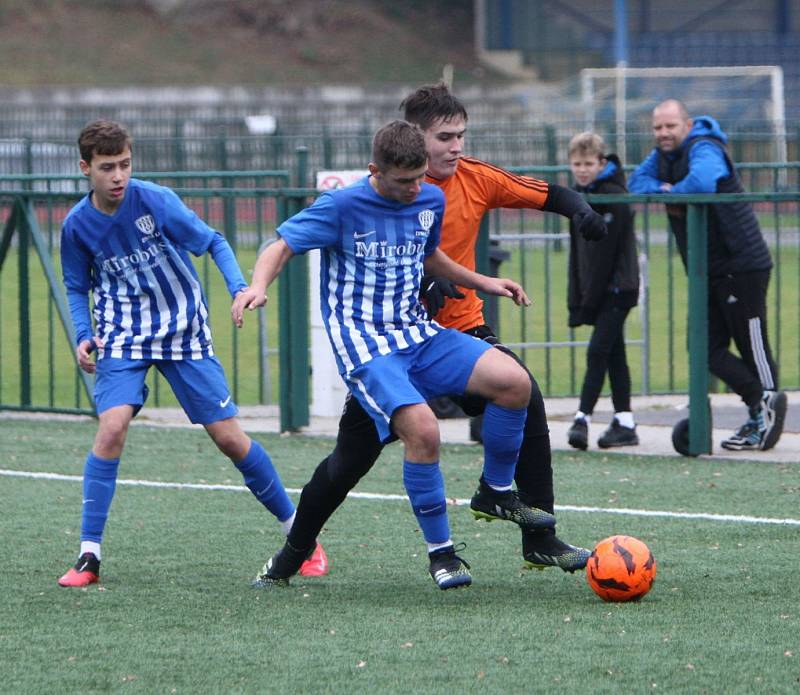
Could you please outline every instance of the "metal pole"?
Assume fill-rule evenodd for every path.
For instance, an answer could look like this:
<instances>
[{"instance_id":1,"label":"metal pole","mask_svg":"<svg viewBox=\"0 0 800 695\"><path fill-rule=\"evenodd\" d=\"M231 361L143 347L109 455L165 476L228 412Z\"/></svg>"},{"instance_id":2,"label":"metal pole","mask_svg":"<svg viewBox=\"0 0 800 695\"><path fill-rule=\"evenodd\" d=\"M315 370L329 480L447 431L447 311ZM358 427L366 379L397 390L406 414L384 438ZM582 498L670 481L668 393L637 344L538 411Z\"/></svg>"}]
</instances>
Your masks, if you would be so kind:
<instances>
[{"instance_id":1,"label":"metal pole","mask_svg":"<svg viewBox=\"0 0 800 695\"><path fill-rule=\"evenodd\" d=\"M18 239L18 280L20 348L19 356L20 374L20 406L31 406L31 336L29 258L30 234L29 225L24 213L27 202L19 198L16 203L19 207L19 211L17 231Z\"/></svg>"},{"instance_id":2,"label":"metal pole","mask_svg":"<svg viewBox=\"0 0 800 695\"><path fill-rule=\"evenodd\" d=\"M617 66L628 64L628 18L626 0L614 0L614 44L615 62Z\"/></svg>"},{"instance_id":3,"label":"metal pole","mask_svg":"<svg viewBox=\"0 0 800 695\"><path fill-rule=\"evenodd\" d=\"M279 291L280 349L280 411L281 431L290 431L309 424L310 419L309 398L309 333L308 258L304 255L291 259L282 272ZM308 148L299 146L296 151L297 160L296 183L299 187L306 185L308 178ZM290 214L296 213L301 207L301 199L295 198L290 208Z\"/></svg>"},{"instance_id":4,"label":"metal pole","mask_svg":"<svg viewBox=\"0 0 800 695\"><path fill-rule=\"evenodd\" d=\"M707 206L702 204L689 204L688 209L688 250L687 259L689 314L688 324L689 360L689 398L690 406L689 429L689 455L712 454L710 404L708 396L709 377L708 366L708 287L707 264Z\"/></svg>"},{"instance_id":5,"label":"metal pole","mask_svg":"<svg viewBox=\"0 0 800 695\"><path fill-rule=\"evenodd\" d=\"M779 66L774 66L771 76L771 90L773 113L773 126L775 130L776 142L776 156L779 163L784 164L788 161L784 93L784 80L783 69ZM780 190L787 190L787 169L781 169L778 174L778 179Z\"/></svg>"}]
</instances>

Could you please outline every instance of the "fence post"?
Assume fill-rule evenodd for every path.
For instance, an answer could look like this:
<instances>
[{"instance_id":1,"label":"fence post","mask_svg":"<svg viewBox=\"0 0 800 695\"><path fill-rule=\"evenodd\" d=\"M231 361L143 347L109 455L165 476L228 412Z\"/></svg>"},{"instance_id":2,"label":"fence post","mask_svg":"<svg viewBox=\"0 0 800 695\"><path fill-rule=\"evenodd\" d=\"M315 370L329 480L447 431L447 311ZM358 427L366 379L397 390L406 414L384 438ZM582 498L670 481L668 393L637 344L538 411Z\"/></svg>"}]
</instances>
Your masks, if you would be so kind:
<instances>
[{"instance_id":1,"label":"fence post","mask_svg":"<svg viewBox=\"0 0 800 695\"><path fill-rule=\"evenodd\" d=\"M547 124L544 129L545 135L547 164L552 166L558 164L558 146L556 130L553 125Z\"/></svg>"},{"instance_id":2,"label":"fence post","mask_svg":"<svg viewBox=\"0 0 800 695\"><path fill-rule=\"evenodd\" d=\"M289 261L282 272L279 288L279 319L280 323L279 338L280 387L279 403L281 431L290 431L309 424L309 321L308 258L304 255L296 256ZM308 179L308 151L306 147L298 147L296 151L296 187L306 187ZM296 214L302 207L301 198L294 198L289 206L288 215Z\"/></svg>"},{"instance_id":3,"label":"fence post","mask_svg":"<svg viewBox=\"0 0 800 695\"><path fill-rule=\"evenodd\" d=\"M17 227L18 281L20 348L19 356L20 376L20 403L23 407L31 405L31 340L29 259L30 234L28 225L25 219L23 201L19 199L14 203L18 206Z\"/></svg>"},{"instance_id":4,"label":"fence post","mask_svg":"<svg viewBox=\"0 0 800 695\"><path fill-rule=\"evenodd\" d=\"M333 143L329 127L327 125L323 125L322 131L323 157L323 164L324 168L329 170L334 168L334 164Z\"/></svg>"},{"instance_id":5,"label":"fence post","mask_svg":"<svg viewBox=\"0 0 800 695\"><path fill-rule=\"evenodd\" d=\"M185 153L186 139L183 135L183 121L177 118L173 123L173 154L174 166L176 171L186 171L187 169L185 158Z\"/></svg>"},{"instance_id":6,"label":"fence post","mask_svg":"<svg viewBox=\"0 0 800 695\"><path fill-rule=\"evenodd\" d=\"M710 401L708 395L709 380L708 363L708 284L707 261L707 204L689 204L688 209L688 240L687 244L688 300L689 382L689 452L692 456L712 453Z\"/></svg>"}]
</instances>

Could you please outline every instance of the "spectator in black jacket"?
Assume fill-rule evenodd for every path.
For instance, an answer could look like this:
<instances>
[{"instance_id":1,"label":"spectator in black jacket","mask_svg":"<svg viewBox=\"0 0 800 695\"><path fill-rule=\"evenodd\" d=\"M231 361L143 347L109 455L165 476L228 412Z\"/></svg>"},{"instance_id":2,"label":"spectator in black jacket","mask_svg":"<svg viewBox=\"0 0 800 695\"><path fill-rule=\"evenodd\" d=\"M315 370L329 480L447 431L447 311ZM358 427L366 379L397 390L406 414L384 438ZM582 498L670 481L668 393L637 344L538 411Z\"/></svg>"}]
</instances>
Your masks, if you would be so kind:
<instances>
[{"instance_id":1,"label":"spectator in black jacket","mask_svg":"<svg viewBox=\"0 0 800 695\"><path fill-rule=\"evenodd\" d=\"M587 449L589 424L607 373L609 378L615 415L610 425L599 438L597 444L602 448L639 444L631 403L631 381L624 340L624 323L629 312L638 303L639 273L636 241L633 226L633 213L626 203L591 205L596 212L604 216L608 231L608 237L589 246L571 224L568 293L569 326L594 325L586 355L587 367L581 392L579 408L568 432L568 441L571 446L583 450ZM574 190L582 193L627 194L624 172L618 157L613 154L606 155L603 139L594 133L586 132L574 136L569 145L569 162L575 182Z\"/></svg>"},{"instance_id":2,"label":"spectator in black jacket","mask_svg":"<svg viewBox=\"0 0 800 695\"><path fill-rule=\"evenodd\" d=\"M787 395L778 390L778 367L772 356L767 329L767 290L773 261L752 206L748 201L709 204L708 225L708 328L709 369L739 395L748 408L748 419L735 433L722 442L722 447L731 450L766 450L775 446L781 436L787 407ZM684 103L669 98L654 108L652 122L656 146L631 175L630 190L635 193L740 193L745 189L726 148L728 138L714 118L707 116L690 118ZM685 205L666 205L669 222L684 264L687 260L687 225ZM739 354L729 351L732 340Z\"/></svg>"}]
</instances>

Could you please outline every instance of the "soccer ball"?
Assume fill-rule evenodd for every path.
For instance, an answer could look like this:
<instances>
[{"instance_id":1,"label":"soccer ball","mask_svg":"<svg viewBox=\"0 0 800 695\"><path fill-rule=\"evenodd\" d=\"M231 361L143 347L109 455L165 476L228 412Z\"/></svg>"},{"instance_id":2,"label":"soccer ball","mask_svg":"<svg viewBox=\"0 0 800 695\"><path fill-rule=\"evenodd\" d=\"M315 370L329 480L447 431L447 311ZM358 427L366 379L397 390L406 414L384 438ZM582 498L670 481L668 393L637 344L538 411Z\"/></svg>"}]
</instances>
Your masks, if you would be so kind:
<instances>
[{"instance_id":1,"label":"soccer ball","mask_svg":"<svg viewBox=\"0 0 800 695\"><path fill-rule=\"evenodd\" d=\"M614 602L637 601L650 590L656 575L656 562L652 553L645 543L631 536L615 535L599 541L591 553L586 566L586 576L588 584L597 595L605 601Z\"/></svg>"}]
</instances>

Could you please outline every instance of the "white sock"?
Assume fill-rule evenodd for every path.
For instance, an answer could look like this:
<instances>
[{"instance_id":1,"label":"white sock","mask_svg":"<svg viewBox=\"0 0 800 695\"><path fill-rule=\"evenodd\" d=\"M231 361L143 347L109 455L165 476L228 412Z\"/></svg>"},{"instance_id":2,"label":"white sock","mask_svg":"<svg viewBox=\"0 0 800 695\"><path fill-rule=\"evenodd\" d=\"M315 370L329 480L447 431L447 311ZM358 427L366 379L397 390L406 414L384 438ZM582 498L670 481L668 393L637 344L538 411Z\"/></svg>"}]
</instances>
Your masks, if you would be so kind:
<instances>
[{"instance_id":1,"label":"white sock","mask_svg":"<svg viewBox=\"0 0 800 695\"><path fill-rule=\"evenodd\" d=\"M486 483L488 487L489 487L493 490L500 492L505 492L509 491L513 489L513 485L511 484L510 484L506 486L500 486L492 485L488 483Z\"/></svg>"},{"instance_id":2,"label":"white sock","mask_svg":"<svg viewBox=\"0 0 800 695\"><path fill-rule=\"evenodd\" d=\"M296 514L295 510L290 517L283 521L279 522L285 535L289 536L288 535L291 530Z\"/></svg>"},{"instance_id":3,"label":"white sock","mask_svg":"<svg viewBox=\"0 0 800 695\"><path fill-rule=\"evenodd\" d=\"M615 417L621 425L627 428L631 429L635 427L635 423L632 411L623 411L615 413Z\"/></svg>"},{"instance_id":4,"label":"white sock","mask_svg":"<svg viewBox=\"0 0 800 695\"><path fill-rule=\"evenodd\" d=\"M582 412L583 411L578 410L575 415L574 420L577 420L582 419L586 421L587 426L590 424L591 420L591 414L587 414Z\"/></svg>"},{"instance_id":5,"label":"white sock","mask_svg":"<svg viewBox=\"0 0 800 695\"><path fill-rule=\"evenodd\" d=\"M453 546L452 540L448 539L447 541L440 543L427 543L428 553L430 553L440 549Z\"/></svg>"},{"instance_id":6,"label":"white sock","mask_svg":"<svg viewBox=\"0 0 800 695\"><path fill-rule=\"evenodd\" d=\"M94 554L98 561L101 560L101 547L99 543L90 541L81 541L79 555L79 557L88 552Z\"/></svg>"}]
</instances>

